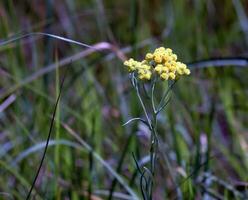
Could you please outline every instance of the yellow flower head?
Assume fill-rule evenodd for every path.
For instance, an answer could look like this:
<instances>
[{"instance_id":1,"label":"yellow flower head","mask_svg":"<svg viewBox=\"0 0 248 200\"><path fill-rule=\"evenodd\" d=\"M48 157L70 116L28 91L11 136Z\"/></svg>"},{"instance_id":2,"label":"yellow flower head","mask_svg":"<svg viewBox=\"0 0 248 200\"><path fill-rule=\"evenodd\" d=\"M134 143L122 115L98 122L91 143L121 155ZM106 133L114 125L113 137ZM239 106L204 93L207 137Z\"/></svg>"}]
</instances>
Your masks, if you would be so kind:
<instances>
[{"instance_id":1,"label":"yellow flower head","mask_svg":"<svg viewBox=\"0 0 248 200\"><path fill-rule=\"evenodd\" d=\"M154 69L154 71L160 74L162 73L165 67L161 64L160 64L156 65L156 67Z\"/></svg>"},{"instance_id":2,"label":"yellow flower head","mask_svg":"<svg viewBox=\"0 0 248 200\"><path fill-rule=\"evenodd\" d=\"M129 72L131 72L135 71L139 63L137 62L139 61L135 61L132 57L131 59L125 61L124 64L126 66L127 66Z\"/></svg>"},{"instance_id":3,"label":"yellow flower head","mask_svg":"<svg viewBox=\"0 0 248 200\"><path fill-rule=\"evenodd\" d=\"M169 78L169 74L167 73L162 73L160 76L162 80L168 80Z\"/></svg>"},{"instance_id":4,"label":"yellow flower head","mask_svg":"<svg viewBox=\"0 0 248 200\"><path fill-rule=\"evenodd\" d=\"M154 55L151 53L147 53L145 59L145 60L150 61L153 59Z\"/></svg>"},{"instance_id":5,"label":"yellow flower head","mask_svg":"<svg viewBox=\"0 0 248 200\"><path fill-rule=\"evenodd\" d=\"M173 52L170 48L158 47L160 48L155 49L153 53L147 53L145 57L145 59L140 62L133 59L132 58L124 62L124 64L127 68L129 72L135 72L138 74L138 78L141 80L149 80L154 76L158 76L163 80L173 80L178 78L183 75L189 75L190 71L184 63L177 61L178 57Z\"/></svg>"}]
</instances>

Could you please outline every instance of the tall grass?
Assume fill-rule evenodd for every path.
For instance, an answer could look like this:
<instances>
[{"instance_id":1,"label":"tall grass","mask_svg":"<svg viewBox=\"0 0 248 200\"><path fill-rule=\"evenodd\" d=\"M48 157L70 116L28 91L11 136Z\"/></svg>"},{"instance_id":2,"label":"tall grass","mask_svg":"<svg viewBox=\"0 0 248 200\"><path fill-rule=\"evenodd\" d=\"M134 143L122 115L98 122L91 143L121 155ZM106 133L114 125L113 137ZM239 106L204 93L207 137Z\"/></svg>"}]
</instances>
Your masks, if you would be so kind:
<instances>
[{"instance_id":1,"label":"tall grass","mask_svg":"<svg viewBox=\"0 0 248 200\"><path fill-rule=\"evenodd\" d=\"M139 191L139 175L132 154L136 155L137 162L141 166L149 161L149 137L147 128L141 123L132 123L130 127L122 126L129 118L142 116L142 109L139 105L127 76L122 67L122 60L130 56L140 58L146 52L160 46L172 47L184 62L188 62L192 72L191 76L183 79L174 87L171 100L166 110L160 113L158 120L159 149L153 198L157 200L168 199L247 199L248 168L247 97L248 80L246 30L247 10L248 2L239 0L209 1L185 1L181 0L169 1L139 1L135 0L125 1L60 1L34 2L9 0L0 2L0 164L0 199L25 199L31 186L43 153L55 103L59 92L59 86L66 67L68 70L55 120L55 128L51 133L51 140L32 194L38 199L130 199L141 198ZM15 38L30 32L45 32L69 39L67 41L40 35L33 35L8 44L2 43L9 38ZM94 48L82 48L77 42L88 44ZM166 90L165 84L159 89Z\"/></svg>"}]
</instances>

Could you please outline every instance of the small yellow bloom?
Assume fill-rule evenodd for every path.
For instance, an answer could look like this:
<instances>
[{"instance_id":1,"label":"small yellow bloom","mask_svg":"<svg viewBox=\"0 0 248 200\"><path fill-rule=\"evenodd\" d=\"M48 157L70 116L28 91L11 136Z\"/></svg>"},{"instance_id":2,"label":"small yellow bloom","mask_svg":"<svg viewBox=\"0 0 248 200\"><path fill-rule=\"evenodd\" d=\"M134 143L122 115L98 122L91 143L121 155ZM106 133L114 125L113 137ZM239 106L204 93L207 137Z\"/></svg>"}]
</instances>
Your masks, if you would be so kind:
<instances>
[{"instance_id":1,"label":"small yellow bloom","mask_svg":"<svg viewBox=\"0 0 248 200\"><path fill-rule=\"evenodd\" d=\"M154 57L152 53L147 53L145 57L145 58L147 61L151 61L153 58Z\"/></svg>"},{"instance_id":2,"label":"small yellow bloom","mask_svg":"<svg viewBox=\"0 0 248 200\"><path fill-rule=\"evenodd\" d=\"M159 54L155 54L154 57L154 61L159 64L160 63L162 63L163 59L161 55Z\"/></svg>"},{"instance_id":3,"label":"small yellow bloom","mask_svg":"<svg viewBox=\"0 0 248 200\"><path fill-rule=\"evenodd\" d=\"M166 49L164 47L160 47L156 49L159 51L164 52Z\"/></svg>"},{"instance_id":4,"label":"small yellow bloom","mask_svg":"<svg viewBox=\"0 0 248 200\"><path fill-rule=\"evenodd\" d=\"M173 61L176 61L177 59L177 55L176 54L172 54L171 57Z\"/></svg>"},{"instance_id":5,"label":"small yellow bloom","mask_svg":"<svg viewBox=\"0 0 248 200\"><path fill-rule=\"evenodd\" d=\"M189 75L191 73L189 69L184 69L184 73L187 75Z\"/></svg>"},{"instance_id":6,"label":"small yellow bloom","mask_svg":"<svg viewBox=\"0 0 248 200\"><path fill-rule=\"evenodd\" d=\"M150 70L151 68L151 66L146 64L141 64L140 67L141 69Z\"/></svg>"},{"instance_id":7,"label":"small yellow bloom","mask_svg":"<svg viewBox=\"0 0 248 200\"><path fill-rule=\"evenodd\" d=\"M170 72L175 72L176 70L176 66L174 65L170 65L168 68Z\"/></svg>"},{"instance_id":8,"label":"small yellow bloom","mask_svg":"<svg viewBox=\"0 0 248 200\"><path fill-rule=\"evenodd\" d=\"M175 73L171 72L169 74L169 78L173 80L177 77L176 76Z\"/></svg>"},{"instance_id":9,"label":"small yellow bloom","mask_svg":"<svg viewBox=\"0 0 248 200\"><path fill-rule=\"evenodd\" d=\"M149 80L151 79L153 74L155 73L160 76L161 80L173 80L178 78L183 75L189 75L190 71L184 63L176 61L178 60L177 55L173 53L173 51L169 48L160 47L156 49L155 49L153 53L147 53L144 60L140 62L133 59L132 58L124 62L124 65L128 67L127 68L129 72L136 72L140 80Z\"/></svg>"},{"instance_id":10,"label":"small yellow bloom","mask_svg":"<svg viewBox=\"0 0 248 200\"><path fill-rule=\"evenodd\" d=\"M183 75L184 73L185 72L181 69L177 69L177 73L180 75Z\"/></svg>"},{"instance_id":11,"label":"small yellow bloom","mask_svg":"<svg viewBox=\"0 0 248 200\"><path fill-rule=\"evenodd\" d=\"M143 64L141 65L148 64L150 63L146 60L144 60L139 63Z\"/></svg>"},{"instance_id":12,"label":"small yellow bloom","mask_svg":"<svg viewBox=\"0 0 248 200\"><path fill-rule=\"evenodd\" d=\"M144 69L140 69L138 72L138 78L141 80L150 80L152 75L152 72L149 70Z\"/></svg>"},{"instance_id":13,"label":"small yellow bloom","mask_svg":"<svg viewBox=\"0 0 248 200\"><path fill-rule=\"evenodd\" d=\"M128 60L124 62L124 65L127 66L129 72L131 72L135 71L137 66L139 63L140 62L138 62L131 58L131 59Z\"/></svg>"},{"instance_id":14,"label":"small yellow bloom","mask_svg":"<svg viewBox=\"0 0 248 200\"><path fill-rule=\"evenodd\" d=\"M166 55L163 55L163 58L164 62L168 62L170 60L170 56L168 54L164 54Z\"/></svg>"},{"instance_id":15,"label":"small yellow bloom","mask_svg":"<svg viewBox=\"0 0 248 200\"><path fill-rule=\"evenodd\" d=\"M160 75L161 79L166 80L170 79L169 78L169 74L167 73L163 73Z\"/></svg>"},{"instance_id":16,"label":"small yellow bloom","mask_svg":"<svg viewBox=\"0 0 248 200\"><path fill-rule=\"evenodd\" d=\"M187 67L184 63L178 62L180 66L181 69L186 69Z\"/></svg>"},{"instance_id":17,"label":"small yellow bloom","mask_svg":"<svg viewBox=\"0 0 248 200\"><path fill-rule=\"evenodd\" d=\"M167 54L168 52L168 55L171 55L172 54L172 50L173 49L167 48L165 50Z\"/></svg>"},{"instance_id":18,"label":"small yellow bloom","mask_svg":"<svg viewBox=\"0 0 248 200\"><path fill-rule=\"evenodd\" d=\"M163 70L164 66L161 64L160 64L156 65L157 66L153 69L159 74L161 74Z\"/></svg>"}]
</instances>

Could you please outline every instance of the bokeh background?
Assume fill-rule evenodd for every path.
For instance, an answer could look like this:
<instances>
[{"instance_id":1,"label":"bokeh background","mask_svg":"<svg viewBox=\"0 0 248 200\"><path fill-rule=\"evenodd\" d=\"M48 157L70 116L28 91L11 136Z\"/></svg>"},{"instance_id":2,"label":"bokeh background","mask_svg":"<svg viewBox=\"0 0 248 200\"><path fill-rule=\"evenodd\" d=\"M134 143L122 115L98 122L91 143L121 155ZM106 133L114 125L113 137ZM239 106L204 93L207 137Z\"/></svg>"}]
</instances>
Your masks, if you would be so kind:
<instances>
[{"instance_id":1,"label":"bokeh background","mask_svg":"<svg viewBox=\"0 0 248 200\"><path fill-rule=\"evenodd\" d=\"M129 57L140 59L148 52L160 46L171 47L179 58L191 67L191 75L178 81L171 94L171 101L159 117L159 133L160 145L154 189L154 199L247 199L248 172L248 70L247 66L248 44L248 2L244 0L165 0L71 0L1 0L0 5L0 168L0 199L24 199L31 185L43 153L52 118L52 114L62 78L66 74L65 80L46 157L34 189L33 195L37 199L93 199L133 199L133 193L141 197L139 186L139 177L132 154L134 154L141 165L146 164L149 158L149 129L138 122L122 126L129 118L143 116L142 110L123 66L123 60ZM93 50L67 41L40 35L32 35L4 45L3 42L10 38L16 38L30 32L40 32L52 34L94 46ZM220 58L231 58L220 65L216 63ZM158 96L166 87L165 83L157 89ZM209 59L216 62L200 62Z\"/></svg>"}]
</instances>

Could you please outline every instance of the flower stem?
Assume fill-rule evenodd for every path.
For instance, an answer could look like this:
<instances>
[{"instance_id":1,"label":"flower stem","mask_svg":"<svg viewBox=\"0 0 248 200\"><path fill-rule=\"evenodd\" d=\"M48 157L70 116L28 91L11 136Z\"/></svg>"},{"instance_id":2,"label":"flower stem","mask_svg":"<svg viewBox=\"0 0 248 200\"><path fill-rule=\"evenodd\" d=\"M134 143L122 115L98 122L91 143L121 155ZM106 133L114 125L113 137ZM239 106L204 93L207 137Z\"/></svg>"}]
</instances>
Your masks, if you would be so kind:
<instances>
[{"instance_id":1,"label":"flower stem","mask_svg":"<svg viewBox=\"0 0 248 200\"><path fill-rule=\"evenodd\" d=\"M151 175L150 175L147 183L148 185L148 195L147 195L149 200L152 200L153 188L155 172L155 166L157 155L158 140L157 135L157 118L154 101L154 90L156 82L154 82L152 86L152 95L151 102L153 109L152 120L150 119L148 114L147 109L141 97L138 85L137 83L136 87L135 87L138 98L142 107L144 113L146 117L147 123L151 132L150 149L150 168L149 170ZM141 187L143 187L142 184Z\"/></svg>"}]
</instances>

